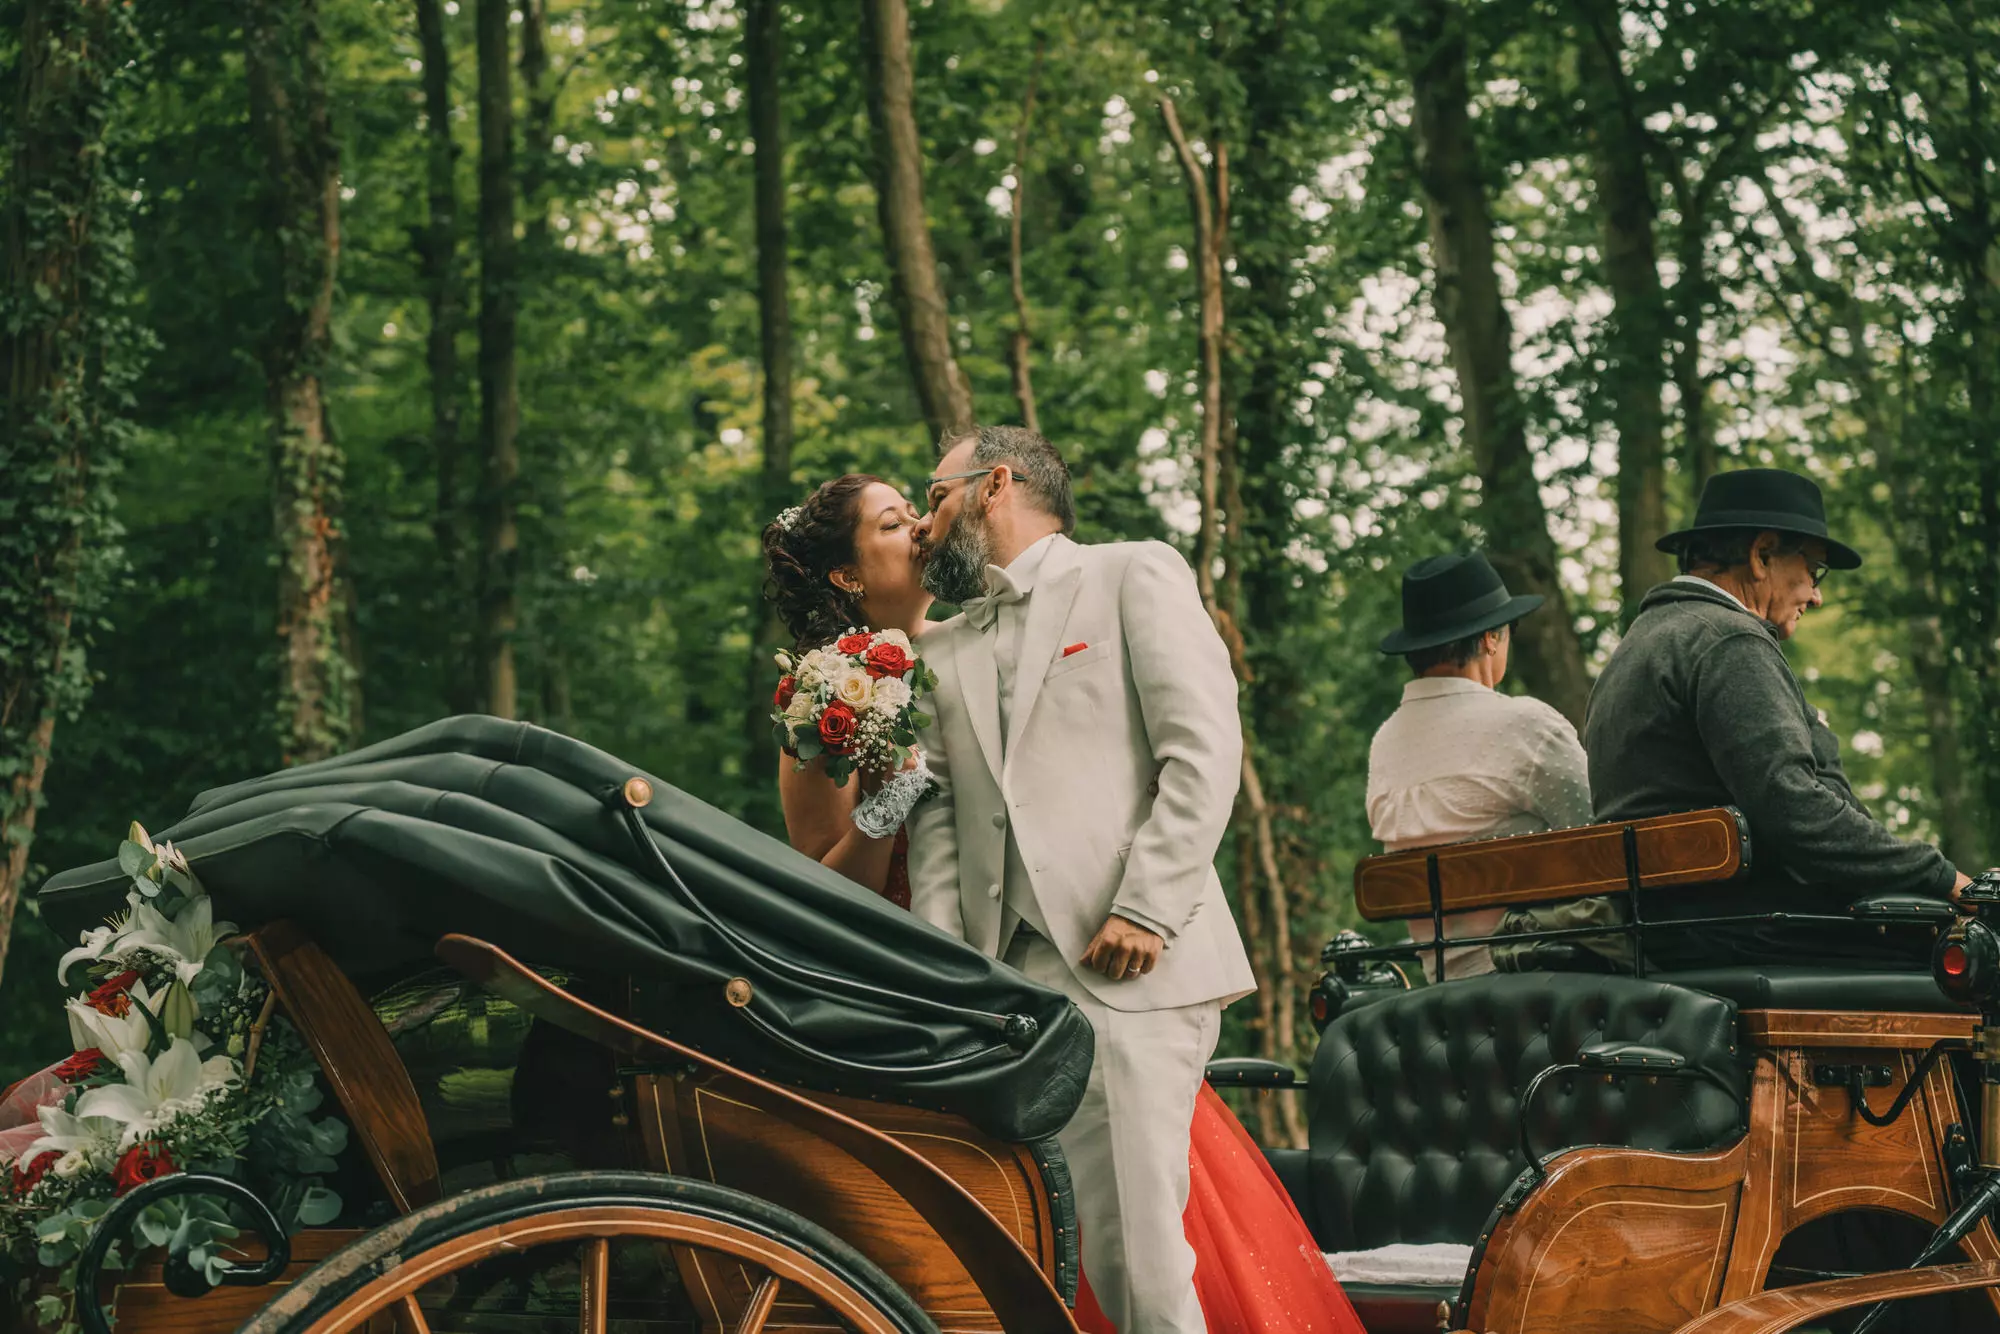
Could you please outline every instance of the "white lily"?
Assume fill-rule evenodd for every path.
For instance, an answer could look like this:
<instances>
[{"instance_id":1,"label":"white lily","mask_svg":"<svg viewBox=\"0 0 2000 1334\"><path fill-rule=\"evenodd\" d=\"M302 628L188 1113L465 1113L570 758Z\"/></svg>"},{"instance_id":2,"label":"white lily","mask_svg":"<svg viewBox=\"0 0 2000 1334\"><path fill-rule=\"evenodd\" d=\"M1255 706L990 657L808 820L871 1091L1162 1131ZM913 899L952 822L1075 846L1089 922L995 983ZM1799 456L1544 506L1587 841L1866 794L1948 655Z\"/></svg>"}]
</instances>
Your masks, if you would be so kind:
<instances>
[{"instance_id":1,"label":"white lily","mask_svg":"<svg viewBox=\"0 0 2000 1334\"><path fill-rule=\"evenodd\" d=\"M131 1052L144 1053L151 1039L151 1027L147 1017L148 1013L157 1013L159 999L150 993L143 982L135 982L129 993L131 1004L125 1015L119 1016L99 1011L80 998L70 1000L65 1008L75 1050L98 1049L107 1059L118 1061Z\"/></svg>"},{"instance_id":2,"label":"white lily","mask_svg":"<svg viewBox=\"0 0 2000 1334\"><path fill-rule=\"evenodd\" d=\"M119 1122L98 1116L73 1115L58 1105L40 1107L38 1117L44 1132L42 1136L30 1144L18 1162L24 1171L45 1153L54 1152L65 1156L76 1152L85 1161L102 1160L115 1150L120 1132Z\"/></svg>"},{"instance_id":3,"label":"white lily","mask_svg":"<svg viewBox=\"0 0 2000 1334\"><path fill-rule=\"evenodd\" d=\"M141 900L136 891L127 891L127 910L108 919L105 926L85 930L79 935L80 945L65 953L59 962L58 981L66 984L68 969L77 962L95 962L121 957L118 953L122 940L131 928L133 910Z\"/></svg>"},{"instance_id":4,"label":"white lily","mask_svg":"<svg viewBox=\"0 0 2000 1334\"><path fill-rule=\"evenodd\" d=\"M192 1042L185 1038L176 1039L156 1060L139 1051L128 1051L118 1059L127 1082L99 1086L84 1093L77 1103L77 1116L106 1118L122 1127L116 1142L121 1152L182 1113L198 1109L211 1093L238 1079L236 1062L223 1055L202 1062Z\"/></svg>"},{"instance_id":5,"label":"white lily","mask_svg":"<svg viewBox=\"0 0 2000 1334\"><path fill-rule=\"evenodd\" d=\"M131 927L115 945L116 957L125 958L141 949L171 959L182 982L193 982L214 945L236 931L235 923L214 921L212 900L206 894L187 899L176 918L170 919L150 903L134 903Z\"/></svg>"}]
</instances>

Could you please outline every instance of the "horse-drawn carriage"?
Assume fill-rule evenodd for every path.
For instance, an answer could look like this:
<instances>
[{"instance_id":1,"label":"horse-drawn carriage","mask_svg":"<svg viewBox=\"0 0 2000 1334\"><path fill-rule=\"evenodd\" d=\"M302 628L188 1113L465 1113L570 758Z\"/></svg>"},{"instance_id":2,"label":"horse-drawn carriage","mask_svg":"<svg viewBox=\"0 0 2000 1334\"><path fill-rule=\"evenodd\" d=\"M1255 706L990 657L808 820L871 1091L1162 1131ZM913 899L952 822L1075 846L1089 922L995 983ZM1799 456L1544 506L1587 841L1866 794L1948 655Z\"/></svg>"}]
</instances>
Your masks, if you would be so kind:
<instances>
[{"instance_id":1,"label":"horse-drawn carriage","mask_svg":"<svg viewBox=\"0 0 2000 1334\"><path fill-rule=\"evenodd\" d=\"M1091 1030L1067 1002L773 842L587 746L525 725L457 718L353 755L204 794L170 835L245 934L246 951L316 1061L358 1148L342 1218L290 1236L265 1214L264 1246L203 1274L169 1260L100 1276L89 1253L78 1284L114 1308L121 1331L659 1330L1072 1331L1078 1248L1068 1176L1053 1136L1075 1107L1091 1057ZM1991 1319L2000 1267L1979 1165L2000 1135L1973 1132L1949 1054L1977 1042L1978 1018L1923 976L1773 969L1681 975L1515 974L1406 990L1365 984L1378 952L1339 950L1321 999L1335 1001L1306 1083L1311 1146L1269 1156L1325 1250L1351 1253L1422 1242L1456 1267L1348 1288L1370 1329L1783 1331L1883 1299L1970 1293L1964 1317ZM1366 916L1388 921L1493 905L1729 879L1747 862L1747 836L1729 811L1365 863L1356 895ZM1855 1274L1798 1248L1826 1219L1857 1210L1913 1219L1918 1243ZM115 862L59 875L42 892L45 917L74 931L114 908L128 877ZM97 1225L101 1243L164 1193L216 1190L255 1225L262 1207L240 1186L184 1173L134 1188ZM1959 995L2000 979L2000 948L1958 924L1939 958ZM1902 1269L1960 1199L1972 1215L1949 1265ZM1293 1072L1230 1060L1211 1069L1216 1084L1284 1086ZM1941 930L1922 904L1875 905L1895 930Z\"/></svg>"}]
</instances>

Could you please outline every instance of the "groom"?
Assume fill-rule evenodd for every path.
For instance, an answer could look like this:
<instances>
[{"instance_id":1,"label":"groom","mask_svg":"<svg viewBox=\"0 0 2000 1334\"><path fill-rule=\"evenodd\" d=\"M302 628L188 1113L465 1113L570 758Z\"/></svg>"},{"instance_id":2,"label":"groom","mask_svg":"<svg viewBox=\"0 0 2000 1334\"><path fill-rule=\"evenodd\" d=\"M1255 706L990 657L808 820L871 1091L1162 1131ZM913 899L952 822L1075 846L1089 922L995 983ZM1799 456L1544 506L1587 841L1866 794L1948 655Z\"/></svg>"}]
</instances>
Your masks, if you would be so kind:
<instances>
[{"instance_id":1,"label":"groom","mask_svg":"<svg viewBox=\"0 0 2000 1334\"><path fill-rule=\"evenodd\" d=\"M985 427L946 437L918 532L927 589L964 611L924 635L923 656L937 674L937 726L926 734L927 757L942 794L919 806L911 822L912 907L920 916L1070 997L1093 1023L1097 1049L1082 1104L1058 1138L1074 1178L1085 1271L1098 1302L1122 1334L1201 1334L1205 1327L1193 1284L1195 1257L1184 1236L1190 1121L1223 1006L1255 989L1247 958L1212 864L1238 789L1241 749L1234 674L1183 558L1161 542L1076 545L1068 469L1049 442L1024 428Z\"/></svg>"}]
</instances>

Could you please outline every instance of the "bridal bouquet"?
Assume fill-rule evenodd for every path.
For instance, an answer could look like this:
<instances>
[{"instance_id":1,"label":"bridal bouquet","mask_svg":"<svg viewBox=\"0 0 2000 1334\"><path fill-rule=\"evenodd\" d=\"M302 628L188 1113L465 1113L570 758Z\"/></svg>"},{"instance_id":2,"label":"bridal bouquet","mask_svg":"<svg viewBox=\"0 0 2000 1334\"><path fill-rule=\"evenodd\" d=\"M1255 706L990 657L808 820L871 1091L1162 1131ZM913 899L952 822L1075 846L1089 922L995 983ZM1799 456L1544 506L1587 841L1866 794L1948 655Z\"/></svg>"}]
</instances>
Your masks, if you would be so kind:
<instances>
[{"instance_id":1,"label":"bridal bouquet","mask_svg":"<svg viewBox=\"0 0 2000 1334\"><path fill-rule=\"evenodd\" d=\"M286 1021L273 1013L275 995L240 959L230 940L234 924L215 920L213 906L183 854L134 823L118 854L132 882L124 912L84 934L59 963L59 983L81 966L86 988L65 1002L75 1053L0 1095L0 1301L33 1296L36 1321L45 1330L74 1330L74 1267L98 1221L116 1198L144 1181L186 1170L232 1177L257 1190L288 1230L329 1222L340 1212L340 1198L319 1181L347 1140L340 1120L310 1116L320 1103L315 1061ZM236 1230L219 1200L188 1194L160 1201L138 1214L131 1236L115 1242L106 1268L129 1264L135 1250L162 1245L215 1278Z\"/></svg>"},{"instance_id":2,"label":"bridal bouquet","mask_svg":"<svg viewBox=\"0 0 2000 1334\"><path fill-rule=\"evenodd\" d=\"M841 787L855 772L891 776L888 785L857 807L853 821L872 837L885 837L901 824L911 807L934 786L916 750L919 732L931 725L931 718L916 707L915 698L935 688L936 679L902 631L850 630L832 643L799 655L780 650L775 660L784 673L774 693L772 717L777 744L801 766L823 757L828 775Z\"/></svg>"}]
</instances>

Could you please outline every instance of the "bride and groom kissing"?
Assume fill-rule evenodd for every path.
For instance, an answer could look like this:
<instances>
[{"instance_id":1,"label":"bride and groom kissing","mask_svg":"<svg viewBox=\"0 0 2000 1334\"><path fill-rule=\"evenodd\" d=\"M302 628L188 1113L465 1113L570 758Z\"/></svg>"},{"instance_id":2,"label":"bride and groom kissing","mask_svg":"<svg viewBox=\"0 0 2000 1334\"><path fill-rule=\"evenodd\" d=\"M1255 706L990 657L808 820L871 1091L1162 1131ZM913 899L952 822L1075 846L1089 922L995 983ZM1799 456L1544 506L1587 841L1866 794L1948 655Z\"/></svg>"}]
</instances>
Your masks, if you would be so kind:
<instances>
[{"instance_id":1,"label":"bride and groom kissing","mask_svg":"<svg viewBox=\"0 0 2000 1334\"><path fill-rule=\"evenodd\" d=\"M1081 1107L1058 1138L1074 1180L1086 1288L1077 1312L1084 1328L1134 1334L1273 1329L1360 1331L1359 1324L1261 1153L1203 1080L1225 1006L1255 989L1248 960L1212 863L1236 799L1242 753L1234 674L1184 558L1163 542L1076 544L1068 468L1050 442L1023 428L983 427L946 436L919 510L891 484L855 473L828 482L764 531L770 595L802 653L857 628L908 634L937 679L921 756L932 782L909 784L875 773L838 785L819 762L780 765L780 795L792 845L1073 1001L1095 1029L1096 1054ZM949 621L927 621L934 598L961 608Z\"/></svg>"}]
</instances>

